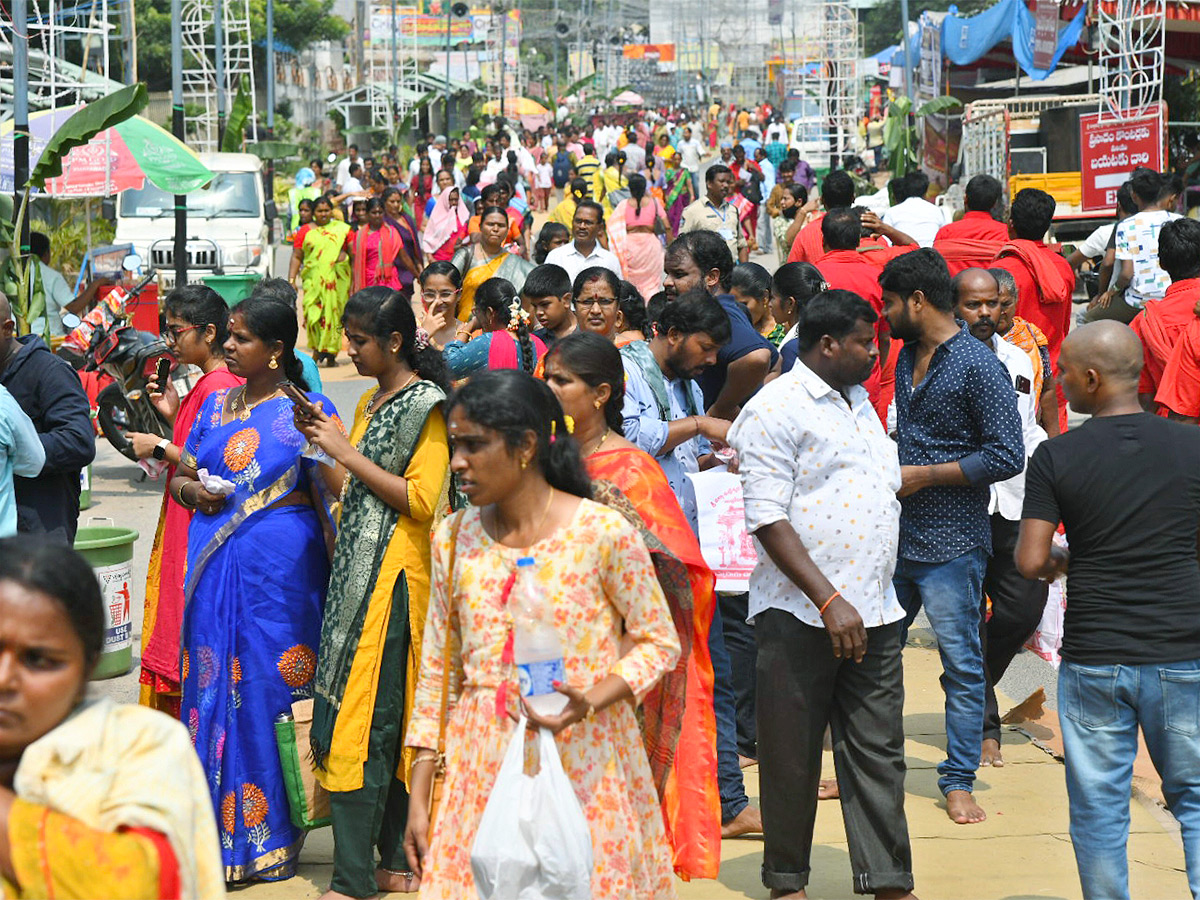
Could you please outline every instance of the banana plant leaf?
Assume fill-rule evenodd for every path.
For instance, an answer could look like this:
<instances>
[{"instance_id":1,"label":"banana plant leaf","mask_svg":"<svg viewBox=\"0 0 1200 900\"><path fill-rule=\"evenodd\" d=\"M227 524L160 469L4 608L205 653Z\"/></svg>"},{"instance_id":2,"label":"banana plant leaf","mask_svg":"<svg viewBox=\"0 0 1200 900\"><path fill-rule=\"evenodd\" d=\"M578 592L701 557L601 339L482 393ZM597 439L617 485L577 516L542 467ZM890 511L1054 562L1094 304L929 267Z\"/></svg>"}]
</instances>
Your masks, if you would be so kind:
<instances>
[{"instance_id":1,"label":"banana plant leaf","mask_svg":"<svg viewBox=\"0 0 1200 900\"><path fill-rule=\"evenodd\" d=\"M221 148L223 152L241 152L245 132L253 107L252 98L249 92L249 80L247 76L243 75L228 115Z\"/></svg>"},{"instance_id":2,"label":"banana plant leaf","mask_svg":"<svg viewBox=\"0 0 1200 900\"><path fill-rule=\"evenodd\" d=\"M265 160L276 160L300 156L301 149L299 144L276 141L260 141L247 144L245 150Z\"/></svg>"},{"instance_id":3,"label":"banana plant leaf","mask_svg":"<svg viewBox=\"0 0 1200 900\"><path fill-rule=\"evenodd\" d=\"M134 116L148 104L148 92L145 84L137 83L86 104L66 121L54 134L31 173L29 184L43 190L48 179L60 176L63 170L63 159L72 148L86 144L97 134Z\"/></svg>"}]
</instances>

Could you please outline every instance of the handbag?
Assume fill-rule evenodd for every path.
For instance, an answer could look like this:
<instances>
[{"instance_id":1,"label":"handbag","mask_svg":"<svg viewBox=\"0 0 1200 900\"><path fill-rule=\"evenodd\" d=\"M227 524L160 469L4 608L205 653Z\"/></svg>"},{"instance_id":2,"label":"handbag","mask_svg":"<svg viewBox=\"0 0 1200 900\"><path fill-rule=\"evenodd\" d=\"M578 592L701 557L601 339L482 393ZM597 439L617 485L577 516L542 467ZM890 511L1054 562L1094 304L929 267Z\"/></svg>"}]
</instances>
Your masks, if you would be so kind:
<instances>
[{"instance_id":1,"label":"handbag","mask_svg":"<svg viewBox=\"0 0 1200 900\"><path fill-rule=\"evenodd\" d=\"M281 713L274 722L276 740L283 774L291 821L296 827L306 831L330 825L331 821L330 794L316 779L309 745L313 714L314 701L310 698L293 702L290 713ZM305 754L301 756L299 747L305 747Z\"/></svg>"},{"instance_id":2,"label":"handbag","mask_svg":"<svg viewBox=\"0 0 1200 900\"><path fill-rule=\"evenodd\" d=\"M445 751L451 655L451 628L455 579L455 566L459 533L465 511L459 510L451 529L450 557L448 578L447 609L443 646L439 726L433 777L430 790L427 810L430 832L432 830L441 802L446 770L446 755Z\"/></svg>"}]
</instances>

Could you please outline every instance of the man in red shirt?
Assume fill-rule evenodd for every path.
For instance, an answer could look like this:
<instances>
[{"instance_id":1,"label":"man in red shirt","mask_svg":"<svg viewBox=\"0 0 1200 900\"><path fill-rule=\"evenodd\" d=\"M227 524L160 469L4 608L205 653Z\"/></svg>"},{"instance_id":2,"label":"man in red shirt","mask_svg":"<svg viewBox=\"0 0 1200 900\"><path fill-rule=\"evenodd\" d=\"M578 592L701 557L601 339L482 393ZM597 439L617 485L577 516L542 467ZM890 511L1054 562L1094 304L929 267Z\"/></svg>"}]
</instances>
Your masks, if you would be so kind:
<instances>
[{"instance_id":1,"label":"man in red shirt","mask_svg":"<svg viewBox=\"0 0 1200 900\"><path fill-rule=\"evenodd\" d=\"M1147 300L1142 310L1130 324L1143 345L1144 361L1138 392L1144 407L1151 410L1155 408L1155 397L1161 387L1168 387L1168 393L1174 393L1174 385L1166 386L1164 373L1173 351L1185 329L1196 320L1195 308L1200 297L1200 222L1186 217L1166 222L1159 234L1159 265L1170 277L1172 282L1162 300ZM1159 409L1160 414L1166 415L1165 409Z\"/></svg>"},{"instance_id":2,"label":"man in red shirt","mask_svg":"<svg viewBox=\"0 0 1200 900\"><path fill-rule=\"evenodd\" d=\"M937 233L936 240L940 241L944 239L1006 242L1009 236L1007 226L993 217L991 213L1001 198L1002 188L998 180L988 174L977 174L968 181L965 191L966 212L961 219L943 226Z\"/></svg>"},{"instance_id":3,"label":"man in red shirt","mask_svg":"<svg viewBox=\"0 0 1200 900\"><path fill-rule=\"evenodd\" d=\"M802 261L816 264L826 252L822 230L823 213L801 228L794 241L786 262ZM854 184L849 174L843 170L836 170L829 173L821 184L820 199L826 213L834 209L851 209L855 196ZM857 247L887 248L889 244L873 235L861 237ZM895 232L901 238L895 243L912 244L912 239ZM885 233L881 223L876 218L875 228L878 233ZM879 263L879 269L888 260Z\"/></svg>"},{"instance_id":4,"label":"man in red shirt","mask_svg":"<svg viewBox=\"0 0 1200 900\"><path fill-rule=\"evenodd\" d=\"M1062 255L1044 243L1043 238L1049 229L1056 205L1054 198L1043 190L1027 188L1020 191L1011 202L1009 232L1011 238L998 253L993 265L1011 272L1018 286L1018 315L1038 326L1048 339L1051 362L1056 364L1060 347L1068 331L1072 309L1071 299L1075 281L1075 273Z\"/></svg>"},{"instance_id":5,"label":"man in red shirt","mask_svg":"<svg viewBox=\"0 0 1200 900\"><path fill-rule=\"evenodd\" d=\"M874 324L879 352L879 357L864 385L874 406L882 421L886 424L886 413L894 392L895 361L890 354L890 336L883 310L882 289L879 283L880 268L864 258L858 249L862 232L861 210L854 208L831 209L824 215L820 223L825 253L815 264L830 288L848 290L864 298L877 313L878 318Z\"/></svg>"}]
</instances>

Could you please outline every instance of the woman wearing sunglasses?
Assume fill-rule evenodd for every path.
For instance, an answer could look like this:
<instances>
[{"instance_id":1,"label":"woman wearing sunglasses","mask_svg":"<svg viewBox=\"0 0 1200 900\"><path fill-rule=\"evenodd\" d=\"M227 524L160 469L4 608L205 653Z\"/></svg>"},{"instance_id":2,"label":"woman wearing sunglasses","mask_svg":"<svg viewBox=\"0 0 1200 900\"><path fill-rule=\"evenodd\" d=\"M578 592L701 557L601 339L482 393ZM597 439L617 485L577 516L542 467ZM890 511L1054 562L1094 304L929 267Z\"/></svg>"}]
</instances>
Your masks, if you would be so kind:
<instances>
[{"instance_id":1,"label":"woman wearing sunglasses","mask_svg":"<svg viewBox=\"0 0 1200 900\"><path fill-rule=\"evenodd\" d=\"M210 393L243 383L225 367L223 344L227 337L228 305L212 288L204 285L188 285L172 290L165 299L166 326L162 337L179 363L198 367L204 373L182 401L170 380L161 385L152 380L147 384L153 404L173 425L171 441L154 434L128 433L139 459L155 458L168 464L163 484L169 485L198 411ZM188 529L193 512L169 500L165 491L150 562L145 601L141 648L140 703L179 716L180 630L183 608L183 591Z\"/></svg>"}]
</instances>

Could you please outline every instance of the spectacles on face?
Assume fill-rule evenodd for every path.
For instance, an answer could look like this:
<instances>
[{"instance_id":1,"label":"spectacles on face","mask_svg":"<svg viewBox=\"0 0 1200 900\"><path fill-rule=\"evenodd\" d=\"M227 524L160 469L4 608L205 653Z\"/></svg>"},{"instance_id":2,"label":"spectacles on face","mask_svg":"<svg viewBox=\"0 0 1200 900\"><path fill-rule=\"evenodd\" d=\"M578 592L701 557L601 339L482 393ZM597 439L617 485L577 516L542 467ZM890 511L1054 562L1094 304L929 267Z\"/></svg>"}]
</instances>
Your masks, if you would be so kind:
<instances>
[{"instance_id":1,"label":"spectacles on face","mask_svg":"<svg viewBox=\"0 0 1200 900\"><path fill-rule=\"evenodd\" d=\"M184 334L200 327L199 325L190 325L185 327L173 326L167 326L161 335L162 339L169 344L177 343L180 337Z\"/></svg>"},{"instance_id":2,"label":"spectacles on face","mask_svg":"<svg viewBox=\"0 0 1200 900\"><path fill-rule=\"evenodd\" d=\"M442 301L448 301L453 299L459 292L454 290L446 290L442 291L423 291L421 295L424 300L429 302Z\"/></svg>"},{"instance_id":3,"label":"spectacles on face","mask_svg":"<svg viewBox=\"0 0 1200 900\"><path fill-rule=\"evenodd\" d=\"M589 298L587 299L579 299L575 301L575 305L582 309L596 308L605 309L609 309L616 305L618 301L613 298Z\"/></svg>"}]
</instances>

